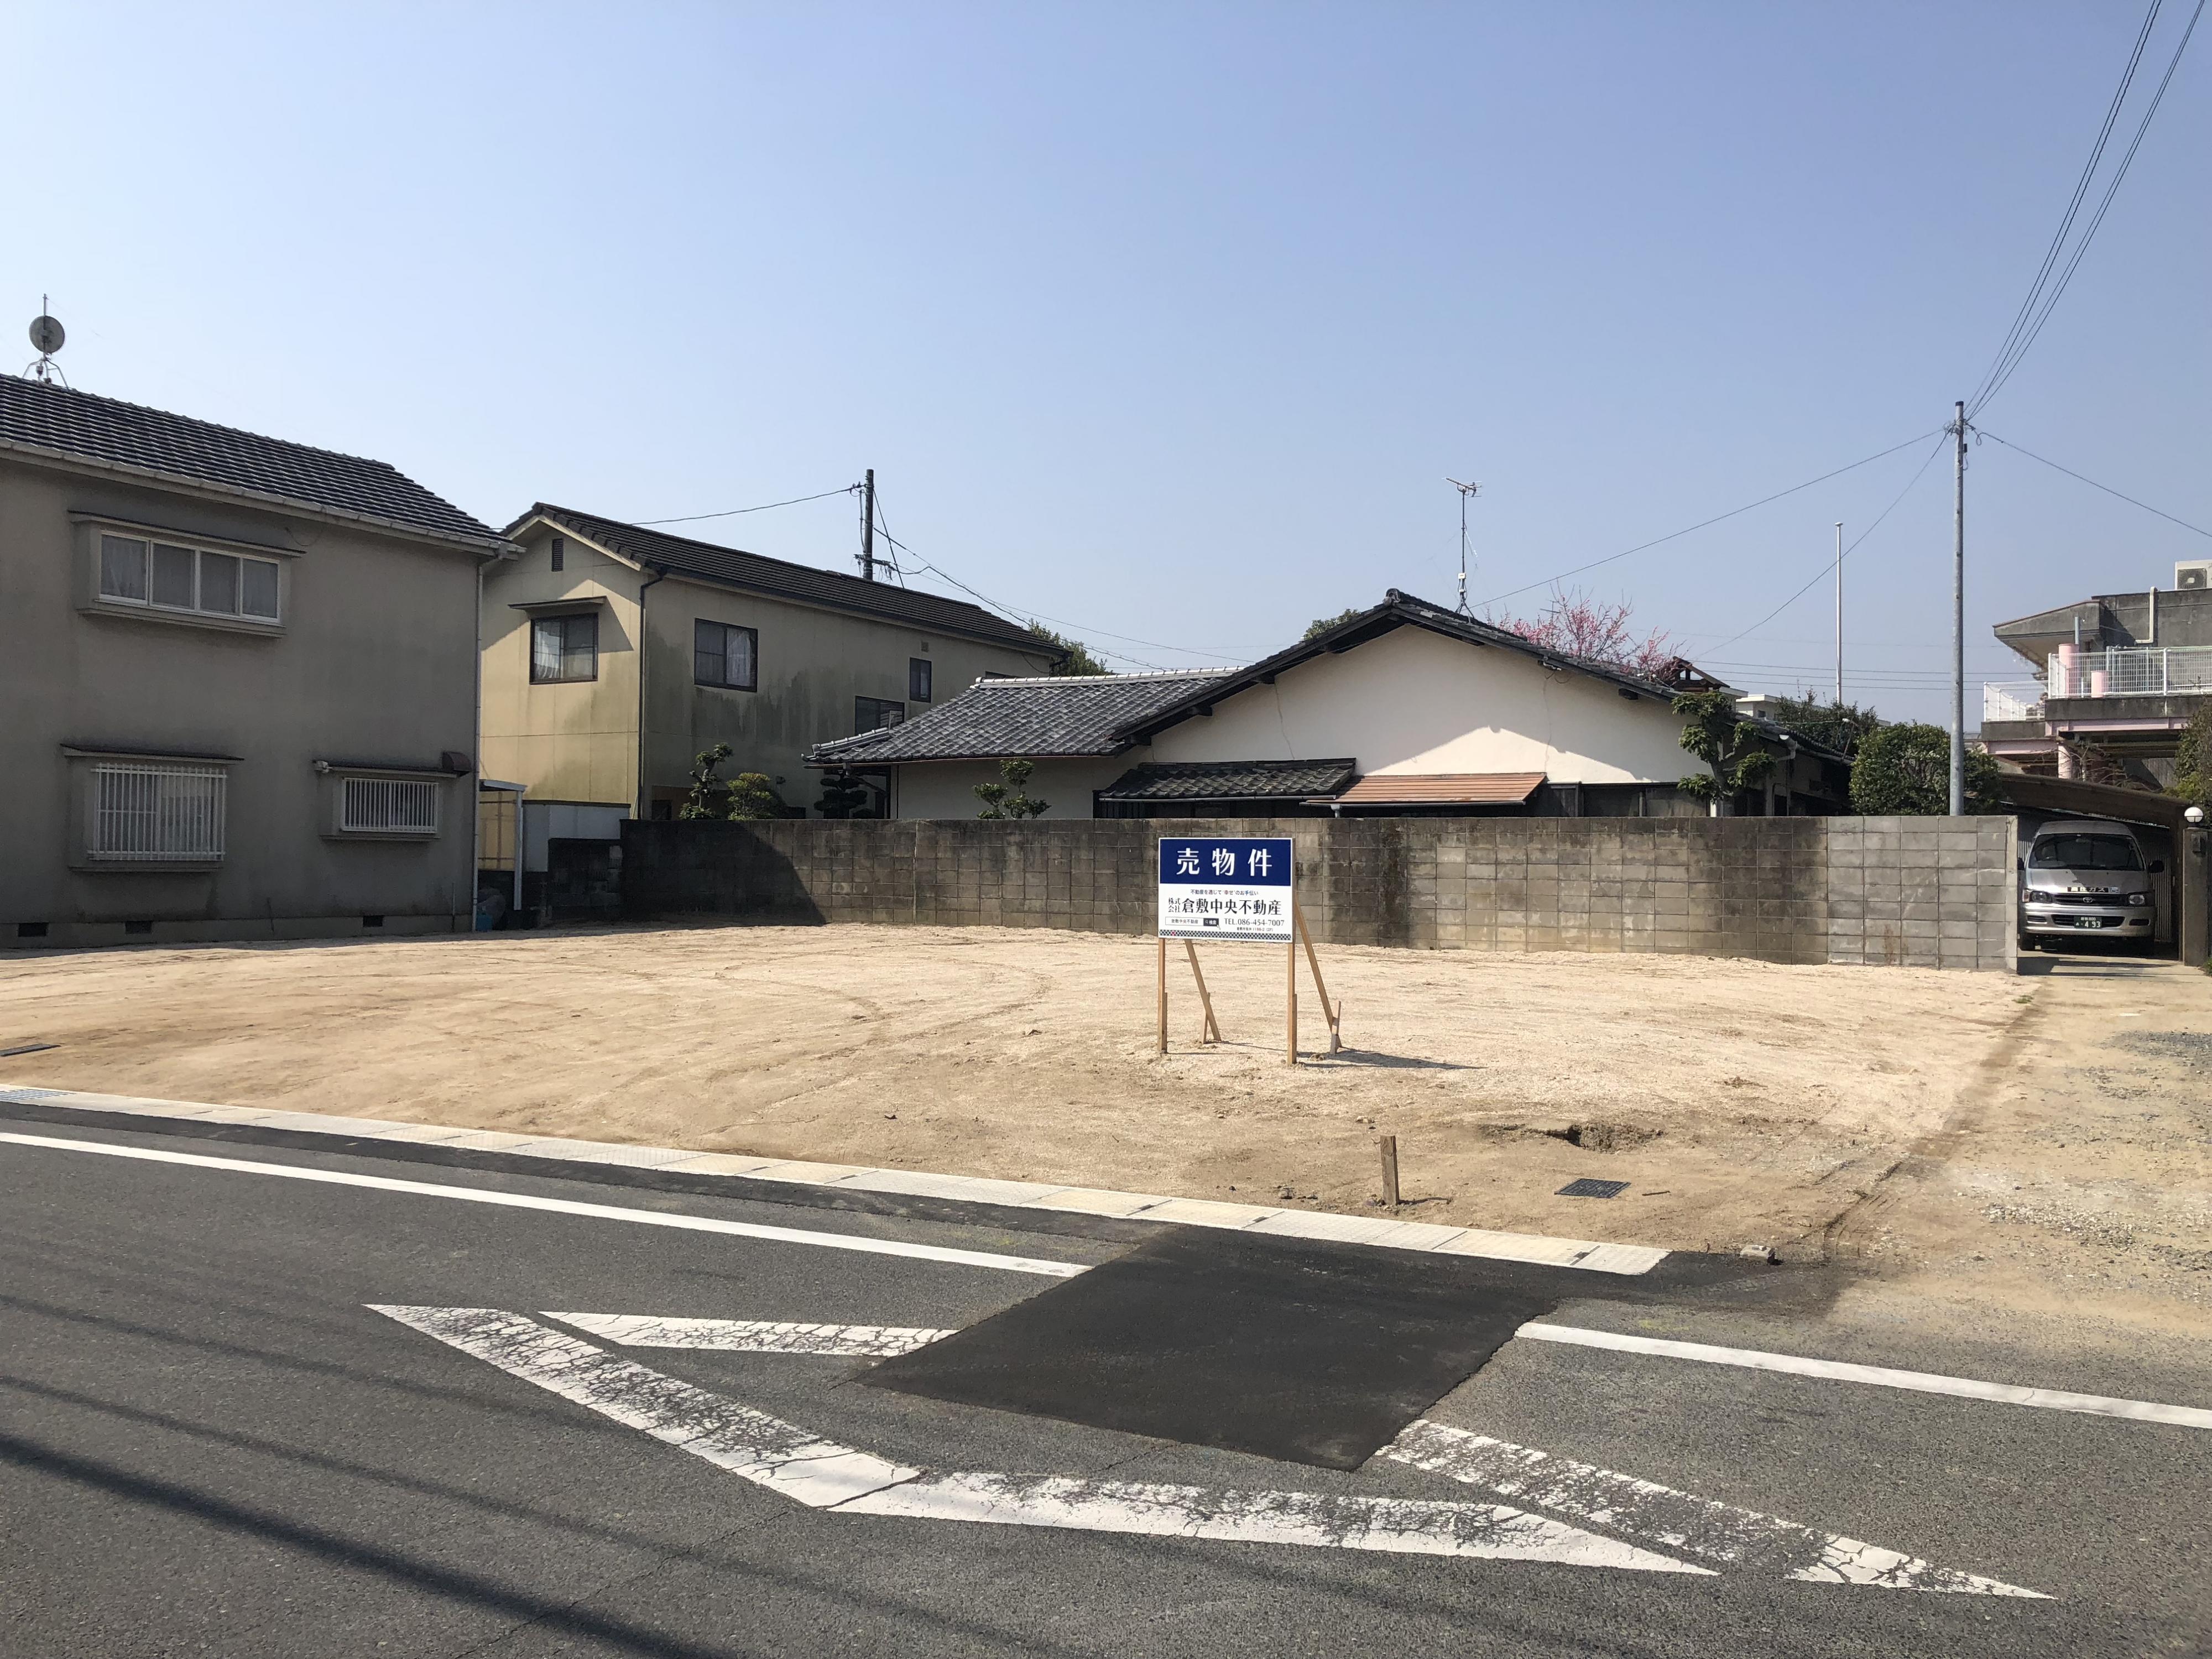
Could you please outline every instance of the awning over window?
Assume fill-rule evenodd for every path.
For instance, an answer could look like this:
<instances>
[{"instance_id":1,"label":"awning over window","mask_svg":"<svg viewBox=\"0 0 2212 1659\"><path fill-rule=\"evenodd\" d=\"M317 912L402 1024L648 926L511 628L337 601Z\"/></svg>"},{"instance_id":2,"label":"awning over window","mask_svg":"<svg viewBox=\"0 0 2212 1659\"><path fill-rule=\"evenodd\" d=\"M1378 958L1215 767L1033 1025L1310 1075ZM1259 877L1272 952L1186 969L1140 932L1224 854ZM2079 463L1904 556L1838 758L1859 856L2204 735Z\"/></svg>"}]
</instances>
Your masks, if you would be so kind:
<instances>
[{"instance_id":1,"label":"awning over window","mask_svg":"<svg viewBox=\"0 0 2212 1659\"><path fill-rule=\"evenodd\" d=\"M1415 775L1369 775L1332 798L1310 804L1339 806L1522 805L1547 780L1546 773Z\"/></svg>"},{"instance_id":2,"label":"awning over window","mask_svg":"<svg viewBox=\"0 0 2212 1659\"><path fill-rule=\"evenodd\" d=\"M1133 768L1097 794L1101 802L1231 801L1270 799L1302 802L1316 794L1333 795L1356 775L1355 759L1337 758L1304 761L1261 761L1203 763L1146 763Z\"/></svg>"}]
</instances>

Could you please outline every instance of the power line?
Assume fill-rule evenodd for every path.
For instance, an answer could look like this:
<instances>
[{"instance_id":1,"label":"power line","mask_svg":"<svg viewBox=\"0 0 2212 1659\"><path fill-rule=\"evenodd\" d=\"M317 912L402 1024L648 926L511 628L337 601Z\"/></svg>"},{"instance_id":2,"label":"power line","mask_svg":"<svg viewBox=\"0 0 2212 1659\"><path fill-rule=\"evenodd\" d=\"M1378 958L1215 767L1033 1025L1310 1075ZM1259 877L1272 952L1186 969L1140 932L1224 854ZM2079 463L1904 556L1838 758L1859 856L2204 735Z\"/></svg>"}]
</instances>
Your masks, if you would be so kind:
<instances>
[{"instance_id":1,"label":"power line","mask_svg":"<svg viewBox=\"0 0 2212 1659\"><path fill-rule=\"evenodd\" d=\"M1481 602L1485 607L1549 586L1680 538L1795 494L1910 447L1934 434L1924 433L1862 459L1662 537L1531 584L1492 597Z\"/></svg>"},{"instance_id":2,"label":"power line","mask_svg":"<svg viewBox=\"0 0 2212 1659\"><path fill-rule=\"evenodd\" d=\"M759 512L827 498L836 495L850 495L861 487L855 484L810 495L747 507L700 514L633 521L641 526L653 526L685 522L693 522Z\"/></svg>"},{"instance_id":3,"label":"power line","mask_svg":"<svg viewBox=\"0 0 2212 1659\"><path fill-rule=\"evenodd\" d=\"M1717 652L1743 639L1777 617L1837 568L1886 520L1922 478L1944 445L1939 442L1929 453L1906 485L1856 538L1814 574L1801 588L1755 623L1711 648Z\"/></svg>"},{"instance_id":4,"label":"power line","mask_svg":"<svg viewBox=\"0 0 2212 1659\"><path fill-rule=\"evenodd\" d=\"M1194 656L1213 653L1218 647L1191 647L1116 634L1022 607L1011 606L990 598L921 557L909 547L884 531L879 532L901 551L917 560L914 574L927 572L934 574L1011 620L1025 623L1032 620L1054 623L1062 627L1073 629L1085 636L1085 644L1092 637L1102 637ZM1103 654L1166 672L1166 666L1121 653L1101 648Z\"/></svg>"},{"instance_id":5,"label":"power line","mask_svg":"<svg viewBox=\"0 0 2212 1659\"><path fill-rule=\"evenodd\" d=\"M2160 82L2093 217L2083 232L2057 283L2025 335L2014 346L2000 375L1977 398L1970 413L1977 412L1998 393L2033 344L2065 291L2118 192L2177 70L2182 56L2204 10L2205 0L2198 1ZM2154 3L2151 16L2154 19L2158 7Z\"/></svg>"},{"instance_id":6,"label":"power line","mask_svg":"<svg viewBox=\"0 0 2212 1659\"><path fill-rule=\"evenodd\" d=\"M1991 433L1983 432L1982 435L2090 486L2199 535L2212 538L2212 532L2172 515L2079 473Z\"/></svg>"},{"instance_id":7,"label":"power line","mask_svg":"<svg viewBox=\"0 0 2212 1659\"><path fill-rule=\"evenodd\" d=\"M2160 0L2152 0L2121 79L2062 220L2027 293L1994 359L1966 401L1978 410L1985 392L1990 389L2008 356L2027 325L2086 196L2133 80L2160 7Z\"/></svg>"}]
</instances>

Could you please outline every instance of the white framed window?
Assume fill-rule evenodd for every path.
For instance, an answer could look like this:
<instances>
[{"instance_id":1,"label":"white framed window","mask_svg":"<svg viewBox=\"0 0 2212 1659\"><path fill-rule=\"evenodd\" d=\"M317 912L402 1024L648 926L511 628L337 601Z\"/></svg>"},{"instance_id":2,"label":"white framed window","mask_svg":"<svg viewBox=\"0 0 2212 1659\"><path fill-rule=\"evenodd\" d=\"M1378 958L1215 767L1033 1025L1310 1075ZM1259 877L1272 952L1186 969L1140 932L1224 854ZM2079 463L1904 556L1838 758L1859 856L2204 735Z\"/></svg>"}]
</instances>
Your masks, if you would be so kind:
<instances>
[{"instance_id":1,"label":"white framed window","mask_svg":"<svg viewBox=\"0 0 2212 1659\"><path fill-rule=\"evenodd\" d=\"M338 825L343 833L431 836L437 833L441 785L432 781L349 777L343 779Z\"/></svg>"},{"instance_id":2,"label":"white framed window","mask_svg":"<svg viewBox=\"0 0 2212 1659\"><path fill-rule=\"evenodd\" d=\"M112 761L93 766L88 852L97 860L142 863L208 863L222 860L224 851L227 771L218 765Z\"/></svg>"},{"instance_id":3,"label":"white framed window","mask_svg":"<svg viewBox=\"0 0 2212 1659\"><path fill-rule=\"evenodd\" d=\"M276 560L212 550L167 539L102 532L99 536L98 590L101 603L143 606L153 610L272 623L281 621L279 565Z\"/></svg>"}]
</instances>

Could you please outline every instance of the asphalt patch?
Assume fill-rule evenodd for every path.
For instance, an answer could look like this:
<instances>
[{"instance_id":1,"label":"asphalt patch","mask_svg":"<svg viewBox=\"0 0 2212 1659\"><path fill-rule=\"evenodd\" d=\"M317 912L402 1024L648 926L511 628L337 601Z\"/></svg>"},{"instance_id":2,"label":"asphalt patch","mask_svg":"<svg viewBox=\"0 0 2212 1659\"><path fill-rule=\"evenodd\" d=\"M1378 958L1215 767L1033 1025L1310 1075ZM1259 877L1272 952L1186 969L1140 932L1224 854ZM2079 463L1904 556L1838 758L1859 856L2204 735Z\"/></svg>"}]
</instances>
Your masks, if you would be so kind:
<instances>
[{"instance_id":1,"label":"asphalt patch","mask_svg":"<svg viewBox=\"0 0 2212 1659\"><path fill-rule=\"evenodd\" d=\"M1355 1469L1478 1369L1527 1321L1552 1311L1558 1297L1500 1283L1476 1264L1223 1232L1163 1237L939 1341L872 1368L863 1382L905 1393L1333 1468Z\"/></svg>"}]
</instances>

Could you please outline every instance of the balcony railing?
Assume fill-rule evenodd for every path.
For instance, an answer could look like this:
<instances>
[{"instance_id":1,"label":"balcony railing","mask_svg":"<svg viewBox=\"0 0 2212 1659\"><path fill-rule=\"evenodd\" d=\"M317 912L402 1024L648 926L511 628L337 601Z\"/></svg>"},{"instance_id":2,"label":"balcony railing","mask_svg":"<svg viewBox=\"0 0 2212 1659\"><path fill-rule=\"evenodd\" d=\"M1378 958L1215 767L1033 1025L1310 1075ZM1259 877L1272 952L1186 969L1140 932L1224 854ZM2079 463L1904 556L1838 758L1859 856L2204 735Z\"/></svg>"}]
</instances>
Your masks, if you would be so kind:
<instances>
[{"instance_id":1,"label":"balcony railing","mask_svg":"<svg viewBox=\"0 0 2212 1659\"><path fill-rule=\"evenodd\" d=\"M2004 684L1984 683L1983 700L1983 722L2039 721L2044 718L2043 686L2034 681Z\"/></svg>"},{"instance_id":2,"label":"balcony railing","mask_svg":"<svg viewBox=\"0 0 2212 1659\"><path fill-rule=\"evenodd\" d=\"M2046 680L2048 696L2087 697L2212 692L2212 647L2123 647L2054 653L2049 657Z\"/></svg>"}]
</instances>

